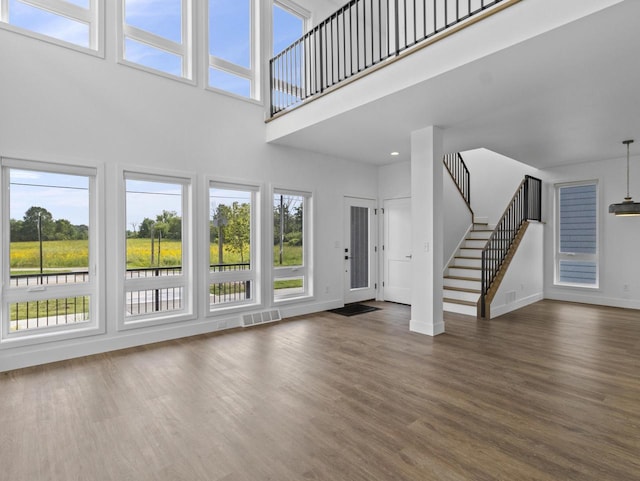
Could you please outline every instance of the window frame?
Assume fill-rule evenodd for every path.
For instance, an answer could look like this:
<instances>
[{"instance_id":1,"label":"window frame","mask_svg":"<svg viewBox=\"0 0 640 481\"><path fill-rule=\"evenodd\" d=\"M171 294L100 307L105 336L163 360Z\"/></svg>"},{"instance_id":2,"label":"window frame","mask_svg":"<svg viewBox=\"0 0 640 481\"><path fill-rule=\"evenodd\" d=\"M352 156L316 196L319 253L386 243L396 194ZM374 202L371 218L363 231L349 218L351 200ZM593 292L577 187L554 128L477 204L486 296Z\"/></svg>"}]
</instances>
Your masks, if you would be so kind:
<instances>
[{"instance_id":1,"label":"window frame","mask_svg":"<svg viewBox=\"0 0 640 481\"><path fill-rule=\"evenodd\" d=\"M303 7L289 0L273 0L271 8L271 26L269 40L269 59L274 56L273 47L274 30L273 15L273 8L277 6L282 9L293 15L301 18L303 22L303 35L308 32L311 26L311 12Z\"/></svg>"},{"instance_id":2,"label":"window frame","mask_svg":"<svg viewBox=\"0 0 640 481\"><path fill-rule=\"evenodd\" d=\"M601 204L600 183L597 179L591 180L576 181L557 183L554 186L555 207L554 240L554 286L590 290L594 291L600 289L601 250L600 245L600 230L601 226L600 205ZM596 252L593 254L561 252L560 241L561 232L560 225L561 217L560 192L562 188L585 186L590 186L595 185L596 195L596 205L595 209L596 221ZM592 262L596 264L595 284L588 284L565 282L560 281L560 262L569 260L587 262Z\"/></svg>"},{"instance_id":3,"label":"window frame","mask_svg":"<svg viewBox=\"0 0 640 481\"><path fill-rule=\"evenodd\" d=\"M0 314L0 349L71 339L99 334L106 332L105 315L105 287L104 276L105 256L103 242L105 229L103 220L104 190L102 185L104 174L102 165L91 166L76 164L0 157L0 180L2 187L2 195L0 199L0 216L4 228L1 240L2 252L0 259L0 271L2 275ZM88 263L89 281L84 283L47 286L46 289L23 287L10 288L10 231L9 227L10 215L9 169L24 170L57 174L67 174L87 177L89 181L89 237L88 241L89 255ZM75 324L68 324L40 327L29 330L11 332L8 306L12 303L76 297L90 296L89 313L89 320Z\"/></svg>"},{"instance_id":4,"label":"window frame","mask_svg":"<svg viewBox=\"0 0 640 481\"><path fill-rule=\"evenodd\" d=\"M261 33L260 25L262 2L258 0L250 0L250 37L249 41L251 50L250 55L250 67L248 68L239 65L211 54L209 46L211 34L209 27L211 14L208 0L204 0L205 38L204 58L205 76L205 89L237 98L262 104L262 96ZM249 80L250 84L250 96L248 97L210 85L210 72L212 68Z\"/></svg>"},{"instance_id":5,"label":"window frame","mask_svg":"<svg viewBox=\"0 0 640 481\"><path fill-rule=\"evenodd\" d=\"M0 0L0 28L55 45L102 58L105 58L104 37L104 0L89 0L89 7L87 11L80 6L61 0L17 0L26 5L81 23L87 24L89 28L89 48L24 28L9 23L9 0Z\"/></svg>"},{"instance_id":6,"label":"window frame","mask_svg":"<svg viewBox=\"0 0 640 481\"><path fill-rule=\"evenodd\" d=\"M194 0L181 0L181 43L177 43L169 39L130 25L126 24L126 0L118 0L117 5L117 63L150 73L196 86L194 59L195 32L194 23ZM125 54L125 46L127 38L165 52L178 56L182 58L182 75L179 76L126 59Z\"/></svg>"},{"instance_id":7,"label":"window frame","mask_svg":"<svg viewBox=\"0 0 640 481\"><path fill-rule=\"evenodd\" d=\"M119 281L117 327L118 331L185 321L196 319L195 304L193 248L194 232L194 213L193 202L195 185L195 174L187 175L183 172L162 171L144 168L122 168L119 175L120 193L118 197L120 202L118 228L118 277ZM126 180L131 180L177 184L182 186L181 212L182 238L182 253L181 274L173 276L126 279L127 263L127 224L126 201L127 191ZM170 311L160 311L137 315L126 316L127 300L127 292L182 287L182 308Z\"/></svg>"},{"instance_id":8,"label":"window frame","mask_svg":"<svg viewBox=\"0 0 640 481\"><path fill-rule=\"evenodd\" d=\"M282 194L303 197L303 223L302 230L303 260L302 265L277 267L275 262L273 245L270 245L270 252L269 258L271 266L271 277L269 285L271 293L271 299L274 305L282 304L291 301L308 300L314 298L314 243L313 239L314 207L314 195L312 191L305 191L276 187L272 187L271 192L269 206L271 212L270 219L270 244L274 241L275 229L275 219L273 205L275 195ZM303 292L286 295L276 296L275 281L303 277Z\"/></svg>"},{"instance_id":9,"label":"window frame","mask_svg":"<svg viewBox=\"0 0 640 481\"><path fill-rule=\"evenodd\" d=\"M250 249L250 269L242 271L218 272L211 272L210 241L209 228L206 228L203 243L206 247L206 253L204 257L208 263L205 268L203 296L206 316L213 316L243 308L260 305L262 301L261 264L262 255L261 242L261 199L263 190L261 185L242 181L236 181L220 180L209 177L206 181L206 210L203 217L203 225L209 226L211 201L210 188L218 188L243 192L251 192ZM217 282L250 281L252 285L253 298L251 299L217 305L212 305L209 300L209 293L210 285Z\"/></svg>"}]
</instances>

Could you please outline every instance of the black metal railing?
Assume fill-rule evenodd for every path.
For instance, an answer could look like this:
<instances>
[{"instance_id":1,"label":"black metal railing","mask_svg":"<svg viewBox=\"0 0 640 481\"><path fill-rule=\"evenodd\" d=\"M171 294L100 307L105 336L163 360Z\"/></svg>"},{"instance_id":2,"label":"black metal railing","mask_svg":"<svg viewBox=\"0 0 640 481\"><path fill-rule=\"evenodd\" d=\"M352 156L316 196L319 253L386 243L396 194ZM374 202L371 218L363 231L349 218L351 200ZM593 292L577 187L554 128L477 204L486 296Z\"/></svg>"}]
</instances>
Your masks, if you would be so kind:
<instances>
[{"instance_id":1,"label":"black metal railing","mask_svg":"<svg viewBox=\"0 0 640 481\"><path fill-rule=\"evenodd\" d=\"M446 154L443 159L443 161L466 203L470 208L470 176L469 171L460 153L456 153L454 154Z\"/></svg>"},{"instance_id":2,"label":"black metal railing","mask_svg":"<svg viewBox=\"0 0 640 481\"><path fill-rule=\"evenodd\" d=\"M541 221L541 192L542 180L527 175L521 183L482 251L481 264L481 275L480 316L485 318L486 310L486 297L505 259L521 228L525 222L530 220Z\"/></svg>"},{"instance_id":3,"label":"black metal railing","mask_svg":"<svg viewBox=\"0 0 640 481\"><path fill-rule=\"evenodd\" d=\"M271 116L329 88L426 40L506 0L351 0L276 56L270 62L270 74Z\"/></svg>"},{"instance_id":4,"label":"black metal railing","mask_svg":"<svg viewBox=\"0 0 640 481\"><path fill-rule=\"evenodd\" d=\"M58 325L66 325L89 320L89 296L78 296L65 298L18 302L10 304L9 310L11 317L11 329L15 331ZM181 286L126 291L126 311L129 316L156 312L177 310L182 308L183 290ZM74 284L90 282L89 271L75 271L73 272L20 274L10 276L10 286L15 287L29 287L33 286ZM251 281L226 281L210 285L212 303L234 302L251 298ZM158 267L127 269L125 273L125 279L134 279L182 275L181 265L171 267ZM210 272L224 272L250 270L250 263L235 263L231 264L210 264Z\"/></svg>"}]
</instances>

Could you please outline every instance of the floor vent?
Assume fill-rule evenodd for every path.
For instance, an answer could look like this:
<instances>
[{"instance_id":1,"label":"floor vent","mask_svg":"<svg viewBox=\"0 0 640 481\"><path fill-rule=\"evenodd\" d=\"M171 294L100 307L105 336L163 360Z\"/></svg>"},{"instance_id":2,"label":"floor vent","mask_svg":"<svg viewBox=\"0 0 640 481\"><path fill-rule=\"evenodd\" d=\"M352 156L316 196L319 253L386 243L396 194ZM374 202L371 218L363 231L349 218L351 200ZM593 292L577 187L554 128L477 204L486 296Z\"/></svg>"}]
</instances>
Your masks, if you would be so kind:
<instances>
[{"instance_id":1,"label":"floor vent","mask_svg":"<svg viewBox=\"0 0 640 481\"><path fill-rule=\"evenodd\" d=\"M274 310L266 311L255 313L242 315L243 327L247 327L271 322L281 320L281 316L279 310Z\"/></svg>"}]
</instances>

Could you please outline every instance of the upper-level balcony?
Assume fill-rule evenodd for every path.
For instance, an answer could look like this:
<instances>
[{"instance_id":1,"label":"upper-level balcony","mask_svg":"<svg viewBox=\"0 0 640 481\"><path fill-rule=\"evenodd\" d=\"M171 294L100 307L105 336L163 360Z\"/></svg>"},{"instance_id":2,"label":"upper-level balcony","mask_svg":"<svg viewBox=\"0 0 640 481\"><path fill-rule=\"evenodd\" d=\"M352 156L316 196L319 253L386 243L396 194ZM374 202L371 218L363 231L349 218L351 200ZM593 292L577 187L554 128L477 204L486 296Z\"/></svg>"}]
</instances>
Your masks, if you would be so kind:
<instances>
[{"instance_id":1,"label":"upper-level balcony","mask_svg":"<svg viewBox=\"0 0 640 481\"><path fill-rule=\"evenodd\" d=\"M585 133L564 128L562 140L553 135L552 126L576 125L576 118L584 118L586 107L596 91L602 112L629 109L615 92L621 92L620 58L633 57L636 30L631 19L638 14L638 2L616 0L380 0L352 0L271 60L271 102L266 128L266 141L341 157L380 164L408 159L410 133L432 124L446 129L444 151L451 152L483 147L523 161L555 156L559 161L591 160L596 143L611 132L596 133L585 143ZM566 158L557 158L568 141L576 146ZM523 129L527 132L528 145L522 142ZM392 160L389 155L393 150L401 153Z\"/></svg>"}]
</instances>

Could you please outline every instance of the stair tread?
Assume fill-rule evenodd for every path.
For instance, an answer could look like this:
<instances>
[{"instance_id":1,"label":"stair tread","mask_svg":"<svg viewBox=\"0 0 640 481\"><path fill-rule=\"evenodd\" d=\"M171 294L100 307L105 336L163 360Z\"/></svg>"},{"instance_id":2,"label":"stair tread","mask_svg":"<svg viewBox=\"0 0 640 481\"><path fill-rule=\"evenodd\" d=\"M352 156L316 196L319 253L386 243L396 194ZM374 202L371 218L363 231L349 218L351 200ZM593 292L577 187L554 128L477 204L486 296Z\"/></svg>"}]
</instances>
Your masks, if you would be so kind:
<instances>
[{"instance_id":1,"label":"stair tread","mask_svg":"<svg viewBox=\"0 0 640 481\"><path fill-rule=\"evenodd\" d=\"M449 303L463 305L475 307L477 304L476 302L461 300L457 299L443 298L443 302L447 302Z\"/></svg>"},{"instance_id":2,"label":"stair tread","mask_svg":"<svg viewBox=\"0 0 640 481\"><path fill-rule=\"evenodd\" d=\"M464 266L460 266L452 265L448 267L451 268L462 269L477 270L479 271L482 270L481 267Z\"/></svg>"},{"instance_id":3,"label":"stair tread","mask_svg":"<svg viewBox=\"0 0 640 481\"><path fill-rule=\"evenodd\" d=\"M454 259L459 259L476 260L480 260L481 258L482 257L478 257L462 256L455 256Z\"/></svg>"},{"instance_id":4,"label":"stair tread","mask_svg":"<svg viewBox=\"0 0 640 481\"><path fill-rule=\"evenodd\" d=\"M442 277L445 279L464 280L469 281L480 282L480 278L476 278L457 276L452 276L448 275Z\"/></svg>"},{"instance_id":5,"label":"stair tread","mask_svg":"<svg viewBox=\"0 0 640 481\"><path fill-rule=\"evenodd\" d=\"M478 289L476 289L457 287L449 286L445 286L444 285L443 290L447 290L459 292L463 292L476 294L480 294L482 292Z\"/></svg>"}]
</instances>

